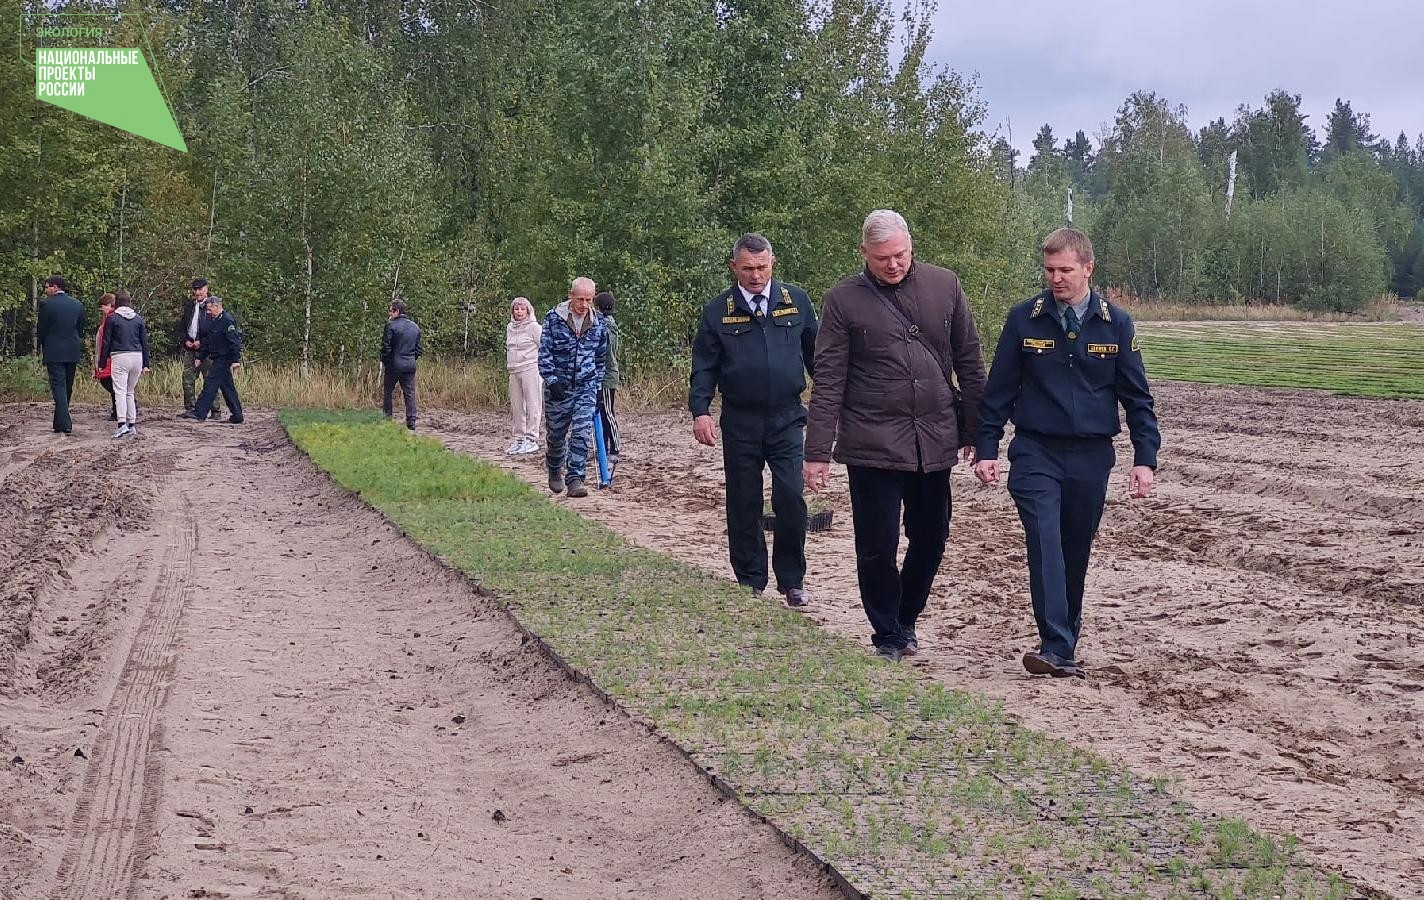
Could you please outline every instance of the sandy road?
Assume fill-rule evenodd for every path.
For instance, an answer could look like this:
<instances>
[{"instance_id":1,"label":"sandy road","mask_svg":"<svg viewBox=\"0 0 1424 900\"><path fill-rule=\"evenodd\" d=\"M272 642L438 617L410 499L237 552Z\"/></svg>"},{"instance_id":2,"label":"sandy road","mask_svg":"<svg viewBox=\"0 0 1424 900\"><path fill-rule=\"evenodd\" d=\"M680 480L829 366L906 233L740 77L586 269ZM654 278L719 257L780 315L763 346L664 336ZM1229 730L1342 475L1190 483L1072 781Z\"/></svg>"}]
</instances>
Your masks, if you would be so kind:
<instances>
[{"instance_id":1,"label":"sandy road","mask_svg":"<svg viewBox=\"0 0 1424 900\"><path fill-rule=\"evenodd\" d=\"M962 465L955 472L951 544L921 629L922 655L912 663L930 677L997 698L1021 721L1126 763L1145 776L1169 778L1190 800L1221 815L1243 818L1269 832L1301 836L1309 854L1361 883L1400 897L1424 897L1424 526L1424 402L1349 400L1313 392L1271 391L1166 383L1157 388L1164 443L1157 495L1145 502L1127 502L1124 464L1118 465L1090 576L1082 654L1093 675L1087 682L1029 679L1018 657L1035 643L1020 526L1006 490L980 486ZM719 451L694 444L685 415L623 416L624 462L615 488L569 504L639 543L727 575ZM838 526L809 538L811 617L867 644L869 631L858 603L845 478L836 471L826 497ZM508 460L506 416L436 413L428 421L448 445L497 462L542 486L542 456ZM1117 447L1120 463L1131 457L1125 439Z\"/></svg>"},{"instance_id":2,"label":"sandy road","mask_svg":"<svg viewBox=\"0 0 1424 900\"><path fill-rule=\"evenodd\" d=\"M83 411L74 438L51 436L43 406L0 406L0 501L12 513L0 527L0 552L11 563L0 582L0 896L29 898L250 896L511 897L839 897L827 880L699 778L683 759L546 663L493 604L424 556L379 516L335 489L292 449L269 414L255 413L243 429L164 421L156 412L138 440L114 443L93 411Z\"/></svg>"}]
</instances>

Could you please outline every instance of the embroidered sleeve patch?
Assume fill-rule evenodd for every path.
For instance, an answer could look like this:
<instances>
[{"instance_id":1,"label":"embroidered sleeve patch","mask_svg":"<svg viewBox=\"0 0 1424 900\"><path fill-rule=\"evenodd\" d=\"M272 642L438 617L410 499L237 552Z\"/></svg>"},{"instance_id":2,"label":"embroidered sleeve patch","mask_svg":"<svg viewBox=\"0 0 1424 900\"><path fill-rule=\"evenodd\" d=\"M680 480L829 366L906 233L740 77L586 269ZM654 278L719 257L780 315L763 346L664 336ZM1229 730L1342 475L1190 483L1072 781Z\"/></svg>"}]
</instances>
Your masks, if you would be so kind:
<instances>
[{"instance_id":1,"label":"embroidered sleeve patch","mask_svg":"<svg viewBox=\"0 0 1424 900\"><path fill-rule=\"evenodd\" d=\"M1041 350L1051 350L1055 348L1056 344L1054 339L1046 339L1024 338L1022 345L1024 349Z\"/></svg>"},{"instance_id":2,"label":"embroidered sleeve patch","mask_svg":"<svg viewBox=\"0 0 1424 900\"><path fill-rule=\"evenodd\" d=\"M1119 344L1099 344L1089 343L1086 350L1090 354L1109 354L1116 355L1119 351Z\"/></svg>"},{"instance_id":3,"label":"embroidered sleeve patch","mask_svg":"<svg viewBox=\"0 0 1424 900\"><path fill-rule=\"evenodd\" d=\"M742 324L751 322L751 316L725 316L721 319L723 324Z\"/></svg>"},{"instance_id":4,"label":"embroidered sleeve patch","mask_svg":"<svg viewBox=\"0 0 1424 900\"><path fill-rule=\"evenodd\" d=\"M1138 338L1134 333L1130 346L1131 352L1140 352L1140 346Z\"/></svg>"}]
</instances>

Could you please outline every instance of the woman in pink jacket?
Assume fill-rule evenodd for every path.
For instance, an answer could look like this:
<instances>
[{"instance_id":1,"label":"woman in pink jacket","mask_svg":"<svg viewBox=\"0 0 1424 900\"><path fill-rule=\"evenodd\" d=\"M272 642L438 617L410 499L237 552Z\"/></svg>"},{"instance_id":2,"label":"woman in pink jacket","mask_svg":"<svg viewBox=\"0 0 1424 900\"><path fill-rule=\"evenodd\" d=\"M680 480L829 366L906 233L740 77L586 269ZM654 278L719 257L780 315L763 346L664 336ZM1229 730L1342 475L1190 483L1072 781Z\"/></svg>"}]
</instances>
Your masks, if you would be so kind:
<instances>
[{"instance_id":1,"label":"woman in pink jacket","mask_svg":"<svg viewBox=\"0 0 1424 900\"><path fill-rule=\"evenodd\" d=\"M519 455L539 452L538 438L542 418L543 386L537 367L539 347L542 332L529 299L517 296L512 302L509 322L506 331L507 364L514 440L506 450L506 454Z\"/></svg>"}]
</instances>

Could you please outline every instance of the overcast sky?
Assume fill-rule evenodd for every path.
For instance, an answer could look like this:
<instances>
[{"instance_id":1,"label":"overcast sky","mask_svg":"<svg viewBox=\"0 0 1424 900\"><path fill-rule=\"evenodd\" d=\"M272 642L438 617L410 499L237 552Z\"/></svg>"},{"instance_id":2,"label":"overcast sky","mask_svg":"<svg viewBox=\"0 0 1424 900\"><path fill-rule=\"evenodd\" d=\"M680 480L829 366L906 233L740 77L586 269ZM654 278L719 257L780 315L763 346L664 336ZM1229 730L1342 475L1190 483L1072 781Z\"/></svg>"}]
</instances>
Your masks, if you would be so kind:
<instances>
[{"instance_id":1,"label":"overcast sky","mask_svg":"<svg viewBox=\"0 0 1424 900\"><path fill-rule=\"evenodd\" d=\"M1279 87L1301 96L1308 123L1320 135L1337 96L1371 117L1372 130L1393 140L1402 129L1414 140L1424 126L1424 0L1167 0L1080 0L1074 3L1045 0L939 0L931 58L967 76L978 73L979 97L989 107L985 130L1009 137L1027 160L1036 131L1045 122L1053 125L1059 144L1081 127L1098 147L1096 134L1133 90L1150 90L1186 107L1193 131L1220 115L1231 121L1239 104L1261 105L1266 93Z\"/></svg>"}]
</instances>

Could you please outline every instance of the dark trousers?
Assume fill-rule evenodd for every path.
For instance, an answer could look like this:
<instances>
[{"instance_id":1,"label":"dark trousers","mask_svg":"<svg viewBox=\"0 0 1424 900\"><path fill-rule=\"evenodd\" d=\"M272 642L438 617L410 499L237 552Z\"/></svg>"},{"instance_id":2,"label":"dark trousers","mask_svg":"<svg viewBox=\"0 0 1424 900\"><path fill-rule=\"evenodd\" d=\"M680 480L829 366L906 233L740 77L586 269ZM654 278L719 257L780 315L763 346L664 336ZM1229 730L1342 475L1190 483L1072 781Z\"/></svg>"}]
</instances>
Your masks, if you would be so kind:
<instances>
[{"instance_id":1,"label":"dark trousers","mask_svg":"<svg viewBox=\"0 0 1424 900\"><path fill-rule=\"evenodd\" d=\"M116 397L113 387L113 381L111 376L104 376L98 379L101 385L109 395L111 400L111 419L117 419Z\"/></svg>"},{"instance_id":2,"label":"dark trousers","mask_svg":"<svg viewBox=\"0 0 1424 900\"><path fill-rule=\"evenodd\" d=\"M407 426L410 430L415 428L417 410L415 390L416 372L396 372L387 367L384 371L383 396L383 413L388 418L393 417L393 397L395 386L399 384L402 395Z\"/></svg>"},{"instance_id":3,"label":"dark trousers","mask_svg":"<svg viewBox=\"0 0 1424 900\"><path fill-rule=\"evenodd\" d=\"M847 465L852 508L858 581L863 607L873 630L872 641L876 646L905 647L908 639L907 629L913 629L926 603L947 544L951 512L949 470L908 472ZM902 523L908 543L902 567L897 567L897 554Z\"/></svg>"},{"instance_id":4,"label":"dark trousers","mask_svg":"<svg viewBox=\"0 0 1424 900\"><path fill-rule=\"evenodd\" d=\"M76 373L77 363L46 363L49 384L54 404L53 427L54 432L72 432L72 421L69 408Z\"/></svg>"},{"instance_id":5,"label":"dark trousers","mask_svg":"<svg viewBox=\"0 0 1424 900\"><path fill-rule=\"evenodd\" d=\"M1110 438L1054 439L1018 431L1007 452L1011 464L1007 487L1015 502L1025 530L1032 606L1043 650L1073 661L1081 629L1084 588L1092 544L1102 516L1109 473L1116 459Z\"/></svg>"},{"instance_id":6,"label":"dark trousers","mask_svg":"<svg viewBox=\"0 0 1424 900\"><path fill-rule=\"evenodd\" d=\"M803 493L803 480L805 408L798 406L775 412L724 407L720 419L726 489L726 516L730 561L738 583L761 591L768 583L767 547L761 524L763 508L763 467L770 469L772 482L771 501L775 522L771 563L778 591L803 587L806 568L805 551L807 509Z\"/></svg>"},{"instance_id":7,"label":"dark trousers","mask_svg":"<svg viewBox=\"0 0 1424 900\"><path fill-rule=\"evenodd\" d=\"M239 423L243 420L243 412L232 375L231 364L236 360L226 359L212 359L210 368L204 377L203 388L196 402L193 412L200 419L206 419L210 410L214 408L219 391L230 412L230 422Z\"/></svg>"},{"instance_id":8,"label":"dark trousers","mask_svg":"<svg viewBox=\"0 0 1424 900\"><path fill-rule=\"evenodd\" d=\"M180 361L184 368L181 377L185 409L190 411L194 409L198 392L196 387L199 376L203 378L204 389L211 375L212 367L211 360L201 360L199 353L185 348L181 353ZM211 407L221 412L221 405L215 393ZM195 367L194 362L199 362L202 364Z\"/></svg>"}]
</instances>

